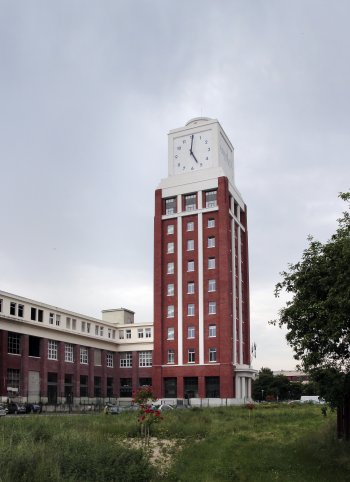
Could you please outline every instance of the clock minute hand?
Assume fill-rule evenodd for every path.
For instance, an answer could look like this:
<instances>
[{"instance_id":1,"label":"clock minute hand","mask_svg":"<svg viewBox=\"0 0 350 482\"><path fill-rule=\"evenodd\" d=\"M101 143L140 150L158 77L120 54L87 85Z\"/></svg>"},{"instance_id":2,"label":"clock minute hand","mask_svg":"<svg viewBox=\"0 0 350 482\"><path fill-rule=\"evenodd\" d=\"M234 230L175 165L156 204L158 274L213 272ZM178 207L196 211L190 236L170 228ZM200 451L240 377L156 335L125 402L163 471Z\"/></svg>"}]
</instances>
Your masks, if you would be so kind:
<instances>
[{"instance_id":1,"label":"clock minute hand","mask_svg":"<svg viewBox=\"0 0 350 482\"><path fill-rule=\"evenodd\" d=\"M193 152L191 151L190 150L190 155L192 155L195 161L198 163L198 161L195 156Z\"/></svg>"},{"instance_id":2,"label":"clock minute hand","mask_svg":"<svg viewBox=\"0 0 350 482\"><path fill-rule=\"evenodd\" d=\"M197 160L195 155L194 154L192 149L193 145L194 133L191 137L191 144L190 151L190 155L192 155L195 161L198 163L198 160Z\"/></svg>"}]
</instances>

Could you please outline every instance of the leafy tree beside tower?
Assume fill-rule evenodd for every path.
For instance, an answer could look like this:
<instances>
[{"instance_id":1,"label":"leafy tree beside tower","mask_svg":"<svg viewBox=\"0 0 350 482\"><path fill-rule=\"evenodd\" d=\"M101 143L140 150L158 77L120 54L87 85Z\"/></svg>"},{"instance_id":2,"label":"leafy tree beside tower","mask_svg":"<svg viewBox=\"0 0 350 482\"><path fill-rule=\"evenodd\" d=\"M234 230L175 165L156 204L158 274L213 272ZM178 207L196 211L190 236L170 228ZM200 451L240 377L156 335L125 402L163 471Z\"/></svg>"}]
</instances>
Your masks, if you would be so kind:
<instances>
[{"instance_id":1,"label":"leafy tree beside tower","mask_svg":"<svg viewBox=\"0 0 350 482\"><path fill-rule=\"evenodd\" d=\"M350 436L350 216L349 212L350 192L338 195L347 205L348 209L338 221L338 229L326 243L322 243L309 236L309 246L305 249L299 262L288 265L288 270L281 273L282 279L276 286L275 291L276 298L283 290L293 296L279 312L279 318L271 323L286 327L288 331L286 337L288 342L294 349L296 359L300 361L304 370L310 373L312 379L318 382L320 389L320 395L337 408L338 418L338 436L349 440Z\"/></svg>"}]
</instances>

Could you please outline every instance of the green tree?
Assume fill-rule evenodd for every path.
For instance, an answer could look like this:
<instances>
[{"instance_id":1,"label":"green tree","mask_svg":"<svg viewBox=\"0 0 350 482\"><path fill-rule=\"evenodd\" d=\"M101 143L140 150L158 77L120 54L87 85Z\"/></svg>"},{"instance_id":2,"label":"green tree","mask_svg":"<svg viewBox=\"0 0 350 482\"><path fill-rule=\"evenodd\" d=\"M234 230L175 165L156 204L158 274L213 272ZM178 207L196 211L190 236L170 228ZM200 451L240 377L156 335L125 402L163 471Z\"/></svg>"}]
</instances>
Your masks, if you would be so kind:
<instances>
[{"instance_id":1,"label":"green tree","mask_svg":"<svg viewBox=\"0 0 350 482\"><path fill-rule=\"evenodd\" d=\"M288 331L286 338L289 344L293 347L296 359L301 361L303 367L320 386L320 395L338 408L338 435L349 439L350 433L350 292L350 218L349 209L350 193L340 193L339 197L348 204L348 209L338 221L338 227L335 233L325 244L308 237L309 245L303 253L301 261L295 264L289 264L288 271L281 272L282 280L275 287L275 297L284 291L293 296L279 312L279 319L271 323L286 327Z\"/></svg>"},{"instance_id":2,"label":"green tree","mask_svg":"<svg viewBox=\"0 0 350 482\"><path fill-rule=\"evenodd\" d=\"M259 372L257 379L254 381L253 386L252 394L254 400L284 400L290 398L291 384L287 377L282 375L278 375L274 376L272 371L268 368L262 368Z\"/></svg>"}]
</instances>

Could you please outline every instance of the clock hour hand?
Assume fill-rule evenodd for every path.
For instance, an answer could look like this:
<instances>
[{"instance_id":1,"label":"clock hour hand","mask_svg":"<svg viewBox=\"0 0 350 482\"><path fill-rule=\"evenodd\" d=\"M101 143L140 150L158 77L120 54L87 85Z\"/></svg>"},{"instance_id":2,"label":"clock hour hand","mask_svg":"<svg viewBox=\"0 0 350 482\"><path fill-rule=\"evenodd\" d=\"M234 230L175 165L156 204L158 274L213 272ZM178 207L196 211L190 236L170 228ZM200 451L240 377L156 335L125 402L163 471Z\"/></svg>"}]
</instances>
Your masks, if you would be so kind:
<instances>
[{"instance_id":1,"label":"clock hour hand","mask_svg":"<svg viewBox=\"0 0 350 482\"><path fill-rule=\"evenodd\" d=\"M192 149L194 136L193 134L191 137L191 144L190 151L190 155L192 155L195 161L198 163L198 161L195 156Z\"/></svg>"}]
</instances>

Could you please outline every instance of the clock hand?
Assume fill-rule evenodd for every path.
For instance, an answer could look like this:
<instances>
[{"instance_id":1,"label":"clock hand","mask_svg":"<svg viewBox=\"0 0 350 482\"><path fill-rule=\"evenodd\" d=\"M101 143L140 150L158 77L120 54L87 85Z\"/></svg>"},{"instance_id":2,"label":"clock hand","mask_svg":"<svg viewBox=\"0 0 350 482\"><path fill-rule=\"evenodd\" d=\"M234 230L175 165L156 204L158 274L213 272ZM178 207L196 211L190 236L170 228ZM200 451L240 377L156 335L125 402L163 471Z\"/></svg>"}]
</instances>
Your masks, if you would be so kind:
<instances>
[{"instance_id":1,"label":"clock hand","mask_svg":"<svg viewBox=\"0 0 350 482\"><path fill-rule=\"evenodd\" d=\"M198 161L192 151L190 151L190 155L192 155L195 161L198 163Z\"/></svg>"},{"instance_id":2,"label":"clock hand","mask_svg":"<svg viewBox=\"0 0 350 482\"><path fill-rule=\"evenodd\" d=\"M191 141L190 154L194 153L193 152L192 150L193 142L194 135L191 136Z\"/></svg>"}]
</instances>

